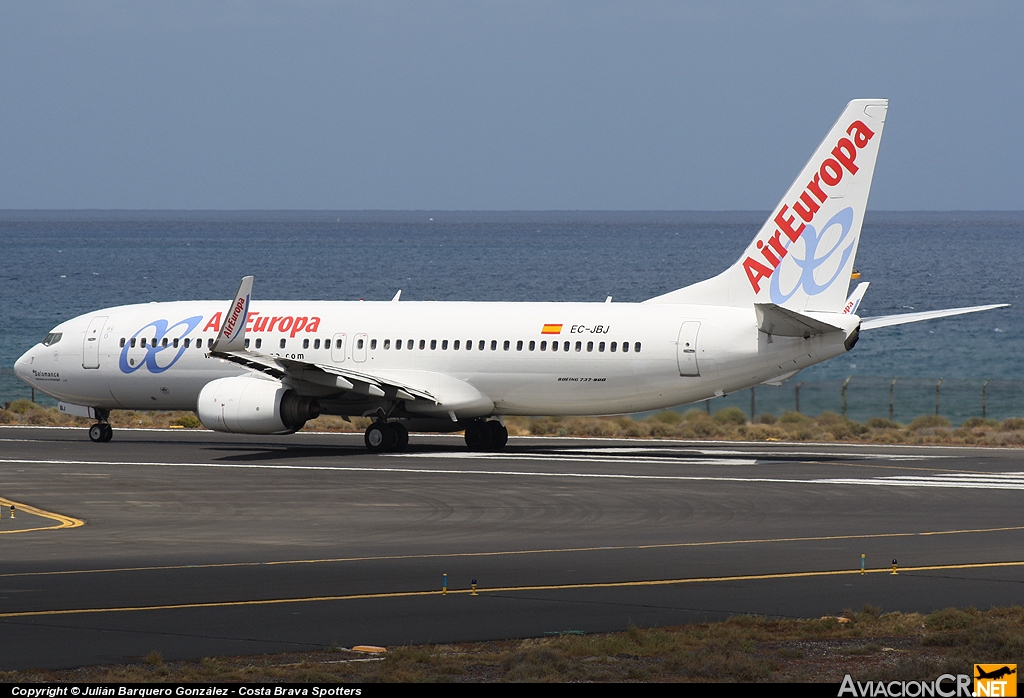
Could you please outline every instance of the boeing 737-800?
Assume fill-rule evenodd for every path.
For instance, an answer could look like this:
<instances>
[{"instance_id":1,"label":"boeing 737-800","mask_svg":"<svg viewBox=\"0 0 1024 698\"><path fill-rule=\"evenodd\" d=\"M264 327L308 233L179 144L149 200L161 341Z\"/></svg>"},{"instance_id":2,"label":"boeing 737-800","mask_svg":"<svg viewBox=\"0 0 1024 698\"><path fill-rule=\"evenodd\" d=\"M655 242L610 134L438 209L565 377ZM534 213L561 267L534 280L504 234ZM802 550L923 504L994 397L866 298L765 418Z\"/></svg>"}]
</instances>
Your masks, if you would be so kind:
<instances>
[{"instance_id":1,"label":"boeing 737-800","mask_svg":"<svg viewBox=\"0 0 1024 698\"><path fill-rule=\"evenodd\" d=\"M463 431L471 449L501 449L509 437L502 418L507 415L594 415L638 412L691 403L764 383L778 383L807 367L851 350L862 330L1001 307L990 305L863 319L856 313L868 284L864 283L847 295L887 108L886 99L852 100L766 222L734 265L716 277L639 303L519 303L393 302L251 301L253 277L245 277L229 306L220 301L151 303L103 309L63 322L18 360L14 370L23 381L60 401L62 411L97 419L89 433L93 441L108 441L112 434L108 419L111 409L195 410L203 424L213 430L251 434L290 434L320 414L372 417L364 442L374 451L401 450L408 442L408 431Z\"/></svg>"}]
</instances>

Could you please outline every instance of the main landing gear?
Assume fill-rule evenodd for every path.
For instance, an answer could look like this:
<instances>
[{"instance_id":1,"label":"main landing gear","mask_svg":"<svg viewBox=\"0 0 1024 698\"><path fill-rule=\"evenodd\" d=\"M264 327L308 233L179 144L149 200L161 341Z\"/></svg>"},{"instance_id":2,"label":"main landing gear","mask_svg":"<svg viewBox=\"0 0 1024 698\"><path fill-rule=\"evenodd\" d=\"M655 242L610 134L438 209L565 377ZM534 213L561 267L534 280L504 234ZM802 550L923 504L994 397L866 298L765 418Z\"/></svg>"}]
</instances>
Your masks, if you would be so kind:
<instances>
[{"instance_id":1,"label":"main landing gear","mask_svg":"<svg viewBox=\"0 0 1024 698\"><path fill-rule=\"evenodd\" d=\"M90 427L89 432L90 439L94 442L109 442L112 438L112 428L108 422L98 422Z\"/></svg>"},{"instance_id":2,"label":"main landing gear","mask_svg":"<svg viewBox=\"0 0 1024 698\"><path fill-rule=\"evenodd\" d=\"M465 440L468 448L472 451L498 451L504 448L508 440L508 432L506 427L497 420L486 421L482 420L477 420L468 424L465 430Z\"/></svg>"},{"instance_id":3,"label":"main landing gear","mask_svg":"<svg viewBox=\"0 0 1024 698\"><path fill-rule=\"evenodd\" d=\"M405 450L408 445L409 437L408 431L405 426L397 422L375 422L366 429L364 436L365 446L372 452L396 452Z\"/></svg>"}]
</instances>

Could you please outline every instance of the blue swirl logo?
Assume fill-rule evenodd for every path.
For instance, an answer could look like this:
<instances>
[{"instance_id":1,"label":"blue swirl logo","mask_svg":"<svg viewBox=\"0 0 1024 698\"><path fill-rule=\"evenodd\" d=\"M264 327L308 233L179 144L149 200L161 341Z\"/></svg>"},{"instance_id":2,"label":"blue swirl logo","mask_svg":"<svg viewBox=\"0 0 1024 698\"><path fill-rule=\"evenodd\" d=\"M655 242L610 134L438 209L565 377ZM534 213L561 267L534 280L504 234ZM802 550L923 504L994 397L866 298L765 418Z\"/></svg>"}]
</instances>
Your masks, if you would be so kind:
<instances>
[{"instance_id":1,"label":"blue swirl logo","mask_svg":"<svg viewBox=\"0 0 1024 698\"><path fill-rule=\"evenodd\" d=\"M179 342L179 347L173 347L173 340L180 340L190 333L204 317L200 315L188 318L171 325L164 319L155 320L139 329L123 347L119 358L119 369L126 374L130 374L144 367L150 372L156 374L166 371L177 362L186 350L183 342ZM132 344L142 344L136 341L140 336L145 336L149 342L145 347L133 347ZM138 352L145 352L144 356L136 359ZM164 346L163 341L166 337L168 344ZM129 358L129 353L134 354Z\"/></svg>"},{"instance_id":2,"label":"blue swirl logo","mask_svg":"<svg viewBox=\"0 0 1024 698\"><path fill-rule=\"evenodd\" d=\"M804 258L798 258L792 250L775 271L770 282L770 298L773 303L780 305L786 302L802 288L808 296L813 296L821 293L830 287L841 275L853 251L857 239L847 240L852 227L854 214L852 207L847 207L837 213L823 225L819 235L811 225L806 225L800 239L804 240ZM781 269L789 258L797 265L800 271L798 279L792 289L784 293L781 288ZM834 256L841 249L841 257L833 275L826 281L819 283L815 276L815 271ZM840 234L830 248L819 254L818 246L827 231L836 224L841 227ZM792 243L786 238L787 250Z\"/></svg>"}]
</instances>

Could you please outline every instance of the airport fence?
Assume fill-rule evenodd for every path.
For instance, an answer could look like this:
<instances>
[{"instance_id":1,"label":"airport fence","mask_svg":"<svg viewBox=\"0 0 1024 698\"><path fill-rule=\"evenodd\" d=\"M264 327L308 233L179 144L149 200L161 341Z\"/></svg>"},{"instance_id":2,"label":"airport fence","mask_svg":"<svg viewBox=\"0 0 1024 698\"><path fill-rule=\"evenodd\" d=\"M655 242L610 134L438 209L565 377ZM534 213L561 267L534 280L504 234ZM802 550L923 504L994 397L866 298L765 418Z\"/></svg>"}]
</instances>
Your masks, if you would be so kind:
<instances>
[{"instance_id":1,"label":"airport fence","mask_svg":"<svg viewBox=\"0 0 1024 698\"><path fill-rule=\"evenodd\" d=\"M795 378L779 386L762 385L701 403L701 407L713 411L727 407L739 407L752 419L761 414L770 413L779 416L786 411L796 411L813 417L830 410L860 422L880 416L904 424L921 415L941 415L957 426L973 416L998 420L1024 416L1024 381L996 379L960 379L916 377L890 377L851 375L844 379L803 381Z\"/></svg>"}]
</instances>

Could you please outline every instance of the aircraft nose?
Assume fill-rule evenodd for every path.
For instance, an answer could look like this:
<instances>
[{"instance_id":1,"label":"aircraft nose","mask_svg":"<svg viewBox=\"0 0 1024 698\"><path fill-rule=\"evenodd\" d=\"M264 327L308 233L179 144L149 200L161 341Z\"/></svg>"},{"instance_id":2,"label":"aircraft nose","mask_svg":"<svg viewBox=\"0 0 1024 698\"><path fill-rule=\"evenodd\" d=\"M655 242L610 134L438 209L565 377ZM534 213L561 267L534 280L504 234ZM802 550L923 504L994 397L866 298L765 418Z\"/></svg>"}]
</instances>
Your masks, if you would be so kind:
<instances>
[{"instance_id":1,"label":"aircraft nose","mask_svg":"<svg viewBox=\"0 0 1024 698\"><path fill-rule=\"evenodd\" d=\"M31 349L21 356L16 362L14 366L14 371L17 377L26 383L31 384L31 367L34 361L34 355L35 349Z\"/></svg>"}]
</instances>

